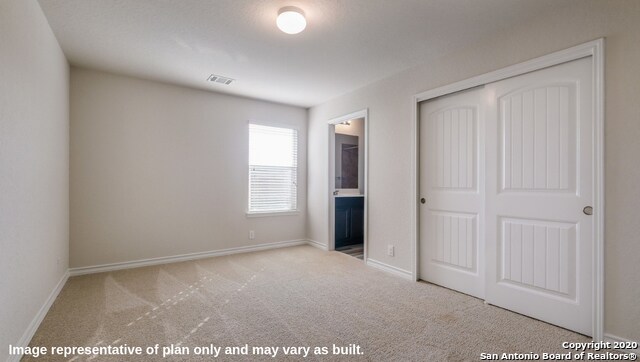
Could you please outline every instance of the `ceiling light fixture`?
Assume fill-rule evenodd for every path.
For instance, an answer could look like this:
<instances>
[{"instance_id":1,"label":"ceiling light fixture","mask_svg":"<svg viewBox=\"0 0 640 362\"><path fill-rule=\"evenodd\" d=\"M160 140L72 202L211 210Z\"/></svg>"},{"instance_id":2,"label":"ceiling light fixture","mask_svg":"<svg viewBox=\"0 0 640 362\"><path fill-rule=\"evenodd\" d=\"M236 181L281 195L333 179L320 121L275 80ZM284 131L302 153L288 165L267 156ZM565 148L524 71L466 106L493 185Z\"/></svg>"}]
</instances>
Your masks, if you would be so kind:
<instances>
[{"instance_id":1,"label":"ceiling light fixture","mask_svg":"<svg viewBox=\"0 0 640 362\"><path fill-rule=\"evenodd\" d=\"M296 7L291 6L289 7L285 7L280 9L278 13L277 22L276 22L279 29L285 33L290 34L296 34L301 32L305 29L306 25L306 20L304 14L302 10Z\"/></svg>"}]
</instances>

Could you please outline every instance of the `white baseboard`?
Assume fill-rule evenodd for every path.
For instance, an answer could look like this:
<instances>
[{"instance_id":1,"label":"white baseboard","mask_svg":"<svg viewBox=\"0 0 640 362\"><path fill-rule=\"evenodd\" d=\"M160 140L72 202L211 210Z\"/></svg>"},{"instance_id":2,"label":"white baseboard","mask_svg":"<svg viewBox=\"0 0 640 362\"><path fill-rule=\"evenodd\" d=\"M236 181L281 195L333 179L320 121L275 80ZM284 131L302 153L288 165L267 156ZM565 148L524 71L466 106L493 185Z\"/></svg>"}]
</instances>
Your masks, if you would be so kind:
<instances>
[{"instance_id":1,"label":"white baseboard","mask_svg":"<svg viewBox=\"0 0 640 362\"><path fill-rule=\"evenodd\" d=\"M413 280L412 272L383 263L370 258L366 259L366 265L370 266L383 271L390 273L408 280Z\"/></svg>"},{"instance_id":2,"label":"white baseboard","mask_svg":"<svg viewBox=\"0 0 640 362\"><path fill-rule=\"evenodd\" d=\"M64 286L69 276L69 272L66 271L56 285L40 309L36 314L18 342L12 346L19 347L27 347L41 323ZM7 362L21 361L22 355L8 355Z\"/></svg>"},{"instance_id":3,"label":"white baseboard","mask_svg":"<svg viewBox=\"0 0 640 362\"><path fill-rule=\"evenodd\" d=\"M325 251L328 251L328 246L317 241L309 239L307 239L308 244L315 247Z\"/></svg>"},{"instance_id":4,"label":"white baseboard","mask_svg":"<svg viewBox=\"0 0 640 362\"><path fill-rule=\"evenodd\" d=\"M301 239L296 240L276 242L257 245L239 247L203 252L185 254L172 256L144 259L125 262L97 265L93 266L69 268L69 275L74 276L134 268L193 260L219 256L257 251L308 244L307 240Z\"/></svg>"},{"instance_id":5,"label":"white baseboard","mask_svg":"<svg viewBox=\"0 0 640 362\"><path fill-rule=\"evenodd\" d=\"M624 338L617 336L611 334L605 333L604 338L606 342L634 342L634 341ZM636 355L640 355L640 348L635 348L637 349L616 349L619 351L629 353L635 353Z\"/></svg>"}]
</instances>

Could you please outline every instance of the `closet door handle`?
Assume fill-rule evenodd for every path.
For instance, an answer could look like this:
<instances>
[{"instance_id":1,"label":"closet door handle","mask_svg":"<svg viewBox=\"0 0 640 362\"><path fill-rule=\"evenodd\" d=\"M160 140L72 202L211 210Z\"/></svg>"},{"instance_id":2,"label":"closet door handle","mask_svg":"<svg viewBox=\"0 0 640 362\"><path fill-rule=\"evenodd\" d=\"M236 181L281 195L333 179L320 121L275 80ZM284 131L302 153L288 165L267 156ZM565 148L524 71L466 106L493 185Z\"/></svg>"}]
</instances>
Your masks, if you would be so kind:
<instances>
[{"instance_id":1,"label":"closet door handle","mask_svg":"<svg viewBox=\"0 0 640 362\"><path fill-rule=\"evenodd\" d=\"M420 203L422 204L426 204L426 200L424 197L420 199Z\"/></svg>"}]
</instances>

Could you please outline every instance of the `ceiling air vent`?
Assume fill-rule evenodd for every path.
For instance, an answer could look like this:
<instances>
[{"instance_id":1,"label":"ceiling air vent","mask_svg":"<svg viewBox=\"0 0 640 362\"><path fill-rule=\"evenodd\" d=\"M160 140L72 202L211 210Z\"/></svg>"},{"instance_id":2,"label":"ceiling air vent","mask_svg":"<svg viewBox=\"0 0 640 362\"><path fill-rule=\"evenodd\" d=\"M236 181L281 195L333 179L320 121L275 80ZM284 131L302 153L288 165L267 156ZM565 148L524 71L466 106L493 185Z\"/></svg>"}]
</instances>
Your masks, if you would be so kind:
<instances>
[{"instance_id":1,"label":"ceiling air vent","mask_svg":"<svg viewBox=\"0 0 640 362\"><path fill-rule=\"evenodd\" d=\"M218 75L213 74L209 76L207 80L210 82L228 85L232 83L234 80L234 79Z\"/></svg>"}]
</instances>

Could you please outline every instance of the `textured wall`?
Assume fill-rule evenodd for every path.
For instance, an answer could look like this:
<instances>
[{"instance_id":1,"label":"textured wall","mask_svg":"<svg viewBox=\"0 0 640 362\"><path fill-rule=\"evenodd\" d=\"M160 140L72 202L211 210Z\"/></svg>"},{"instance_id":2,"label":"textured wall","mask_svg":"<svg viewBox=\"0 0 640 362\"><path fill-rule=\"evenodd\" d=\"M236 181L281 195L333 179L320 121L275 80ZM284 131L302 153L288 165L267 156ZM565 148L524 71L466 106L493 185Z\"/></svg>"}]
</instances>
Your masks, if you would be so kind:
<instances>
[{"instance_id":1,"label":"textured wall","mask_svg":"<svg viewBox=\"0 0 640 362\"><path fill-rule=\"evenodd\" d=\"M200 252L306 238L306 109L202 91L73 67L71 73L71 225L70 267L78 267ZM303 211L299 215L246 218L248 183L248 120L298 127L299 131L299 209ZM255 230L255 240L248 240L248 230Z\"/></svg>"},{"instance_id":2,"label":"textured wall","mask_svg":"<svg viewBox=\"0 0 640 362\"><path fill-rule=\"evenodd\" d=\"M69 184L68 180L69 158L69 113L68 104L69 66L37 2L30 0L2 0L0 4L0 301L0 359L6 359L9 344L16 345L67 269L68 261L69 219Z\"/></svg>"},{"instance_id":3,"label":"textured wall","mask_svg":"<svg viewBox=\"0 0 640 362\"><path fill-rule=\"evenodd\" d=\"M327 120L369 107L369 254L371 258L407 270L412 270L410 217L413 205L411 185L412 96L420 92L491 71L601 37L606 37L606 175L606 267L605 328L607 333L640 341L640 274L637 269L640 264L640 226L638 222L637 207L640 196L640 157L640 118L640 103L636 100L640 91L640 1L582 1L579 6L564 7L559 3L557 11L508 29L475 45L446 55L310 109L309 137L308 232L310 238L322 242L327 242ZM396 244L396 257L387 257L386 244Z\"/></svg>"}]
</instances>

